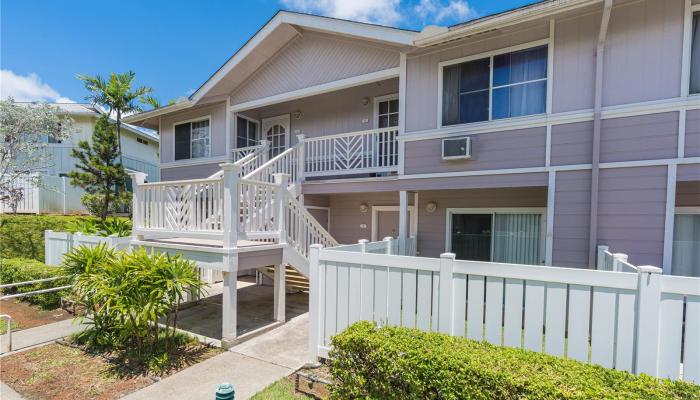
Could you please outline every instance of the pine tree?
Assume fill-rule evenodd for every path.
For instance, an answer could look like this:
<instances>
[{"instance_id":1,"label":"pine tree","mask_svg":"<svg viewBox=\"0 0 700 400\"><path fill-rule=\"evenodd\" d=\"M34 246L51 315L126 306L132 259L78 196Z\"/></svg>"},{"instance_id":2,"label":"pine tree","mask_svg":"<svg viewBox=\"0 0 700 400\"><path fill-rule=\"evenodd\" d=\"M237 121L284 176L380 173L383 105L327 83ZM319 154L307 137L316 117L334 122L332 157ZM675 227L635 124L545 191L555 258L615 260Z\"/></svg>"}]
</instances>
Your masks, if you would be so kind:
<instances>
[{"instance_id":1,"label":"pine tree","mask_svg":"<svg viewBox=\"0 0 700 400\"><path fill-rule=\"evenodd\" d=\"M111 203L117 202L121 199L118 189L124 187L126 174L123 166L119 160L119 139L105 114L95 124L91 142L79 140L77 147L70 154L77 160L76 165L77 170L69 173L72 185L84 188L88 194L97 195L101 202L100 217L103 221L109 212Z\"/></svg>"}]
</instances>

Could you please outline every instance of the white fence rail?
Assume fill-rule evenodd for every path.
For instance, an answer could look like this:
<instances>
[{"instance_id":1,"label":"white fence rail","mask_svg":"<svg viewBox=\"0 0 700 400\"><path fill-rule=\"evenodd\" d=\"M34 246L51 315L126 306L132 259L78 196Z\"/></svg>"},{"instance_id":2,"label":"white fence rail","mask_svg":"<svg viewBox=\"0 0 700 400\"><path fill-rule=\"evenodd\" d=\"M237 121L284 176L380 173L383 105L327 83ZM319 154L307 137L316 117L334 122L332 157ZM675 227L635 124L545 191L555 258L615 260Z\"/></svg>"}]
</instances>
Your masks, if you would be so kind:
<instances>
[{"instance_id":1,"label":"white fence rail","mask_svg":"<svg viewBox=\"0 0 700 400\"><path fill-rule=\"evenodd\" d=\"M109 247L121 250L129 247L131 237L118 237L114 236L104 237L85 235L81 233L57 232L50 230L45 230L45 263L48 265L57 266L61 264L63 255L69 252L72 248L77 247L82 245L92 247L105 242Z\"/></svg>"},{"instance_id":2,"label":"white fence rail","mask_svg":"<svg viewBox=\"0 0 700 400\"><path fill-rule=\"evenodd\" d=\"M238 148L232 150L233 158L233 162L235 163L246 157L251 155L255 156L259 155L266 154L268 149L268 142L265 140L261 140L260 144L246 147Z\"/></svg>"},{"instance_id":3,"label":"white fence rail","mask_svg":"<svg viewBox=\"0 0 700 400\"><path fill-rule=\"evenodd\" d=\"M481 262L456 261L453 254L444 254L439 258L425 258L356 252L312 246L310 268L310 322L309 355L311 360L327 355L331 337L359 319L446 333L501 345L537 351L621 370L700 383L700 279L661 275L661 269L653 267L638 267L635 273Z\"/></svg>"},{"instance_id":4,"label":"white fence rail","mask_svg":"<svg viewBox=\"0 0 700 400\"><path fill-rule=\"evenodd\" d=\"M608 246L599 245L597 249L597 258L596 269L599 270L621 272L637 272L637 268L628 262L628 255L623 253L614 253L610 252Z\"/></svg>"},{"instance_id":5,"label":"white fence rail","mask_svg":"<svg viewBox=\"0 0 700 400\"><path fill-rule=\"evenodd\" d=\"M328 176L388 171L395 170L398 164L398 127L391 127L364 131L303 139L304 171L304 176Z\"/></svg>"},{"instance_id":6,"label":"white fence rail","mask_svg":"<svg viewBox=\"0 0 700 400\"><path fill-rule=\"evenodd\" d=\"M266 162L252 172L243 177L246 179L272 183L274 182L274 175L280 173L290 175L289 182L292 184L296 183L299 176L298 172L299 144L289 148Z\"/></svg>"},{"instance_id":7,"label":"white fence rail","mask_svg":"<svg viewBox=\"0 0 700 400\"><path fill-rule=\"evenodd\" d=\"M34 214L45 213L74 214L83 214L88 212L81 202L81 196L85 193L83 189L70 185L69 178L56 176L41 175L39 184L29 178L22 178L17 181L14 186L23 191L23 198L17 204L17 212ZM0 213L9 213L13 212L11 205L7 202L0 202Z\"/></svg>"},{"instance_id":8,"label":"white fence rail","mask_svg":"<svg viewBox=\"0 0 700 400\"><path fill-rule=\"evenodd\" d=\"M280 186L273 183L261 182L243 179L240 179L240 221L239 232L248 239L273 238L278 236L278 228L275 204L280 201Z\"/></svg>"}]
</instances>

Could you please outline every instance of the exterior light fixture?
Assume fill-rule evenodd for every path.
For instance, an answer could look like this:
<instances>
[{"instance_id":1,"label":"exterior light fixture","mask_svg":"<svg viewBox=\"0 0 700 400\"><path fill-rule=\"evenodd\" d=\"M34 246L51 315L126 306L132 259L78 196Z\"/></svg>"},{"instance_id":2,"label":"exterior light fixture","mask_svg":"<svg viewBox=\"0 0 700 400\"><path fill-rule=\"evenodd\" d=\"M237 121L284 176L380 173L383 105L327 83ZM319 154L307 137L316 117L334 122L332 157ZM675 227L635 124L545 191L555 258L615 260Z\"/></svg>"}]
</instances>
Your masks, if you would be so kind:
<instances>
[{"instance_id":1,"label":"exterior light fixture","mask_svg":"<svg viewBox=\"0 0 700 400\"><path fill-rule=\"evenodd\" d=\"M361 213L365 213L368 212L369 208L369 206L365 203L361 203L360 206L360 211Z\"/></svg>"},{"instance_id":2,"label":"exterior light fixture","mask_svg":"<svg viewBox=\"0 0 700 400\"><path fill-rule=\"evenodd\" d=\"M436 202L432 201L431 201L427 203L426 207L426 211L431 214L435 212L437 208L437 206Z\"/></svg>"}]
</instances>

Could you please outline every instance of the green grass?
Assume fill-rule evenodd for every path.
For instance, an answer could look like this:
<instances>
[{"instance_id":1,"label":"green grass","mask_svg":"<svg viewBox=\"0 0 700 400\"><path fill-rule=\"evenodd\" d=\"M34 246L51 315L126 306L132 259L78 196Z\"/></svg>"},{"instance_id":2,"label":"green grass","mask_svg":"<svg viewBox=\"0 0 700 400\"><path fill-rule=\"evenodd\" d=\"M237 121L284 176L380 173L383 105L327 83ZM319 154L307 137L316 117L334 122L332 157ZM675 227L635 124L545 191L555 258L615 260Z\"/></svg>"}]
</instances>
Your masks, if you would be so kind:
<instances>
[{"instance_id":1,"label":"green grass","mask_svg":"<svg viewBox=\"0 0 700 400\"><path fill-rule=\"evenodd\" d=\"M3 319L1 320L0 321L0 334L5 334L6 332L6 321L7 320ZM12 331L14 331L19 328L19 325L16 320L11 320L11 327Z\"/></svg>"},{"instance_id":2,"label":"green grass","mask_svg":"<svg viewBox=\"0 0 700 400\"><path fill-rule=\"evenodd\" d=\"M300 394L294 394L294 385L288 378L282 378L267 387L253 396L250 400L290 400L309 399L310 397Z\"/></svg>"}]
</instances>

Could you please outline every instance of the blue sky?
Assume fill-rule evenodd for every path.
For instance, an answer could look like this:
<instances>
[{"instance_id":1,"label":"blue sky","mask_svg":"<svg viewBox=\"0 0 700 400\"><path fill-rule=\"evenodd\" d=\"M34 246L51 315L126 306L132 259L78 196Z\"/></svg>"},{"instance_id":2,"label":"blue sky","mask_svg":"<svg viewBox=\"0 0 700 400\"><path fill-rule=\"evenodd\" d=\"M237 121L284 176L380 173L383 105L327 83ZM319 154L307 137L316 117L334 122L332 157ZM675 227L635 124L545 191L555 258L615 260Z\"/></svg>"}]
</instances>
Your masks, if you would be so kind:
<instances>
[{"instance_id":1,"label":"blue sky","mask_svg":"<svg viewBox=\"0 0 700 400\"><path fill-rule=\"evenodd\" d=\"M81 82L75 79L75 74L102 75L130 70L136 71L138 84L151 86L162 102L188 95L214 72L280 8L419 30L428 24L449 25L528 4L533 0L292 0L226 1L200 0L138 1L134 0L100 1L69 0L61 1L37 0L3 0L0 6L0 97L14 96L16 100L83 101L86 94Z\"/></svg>"}]
</instances>

